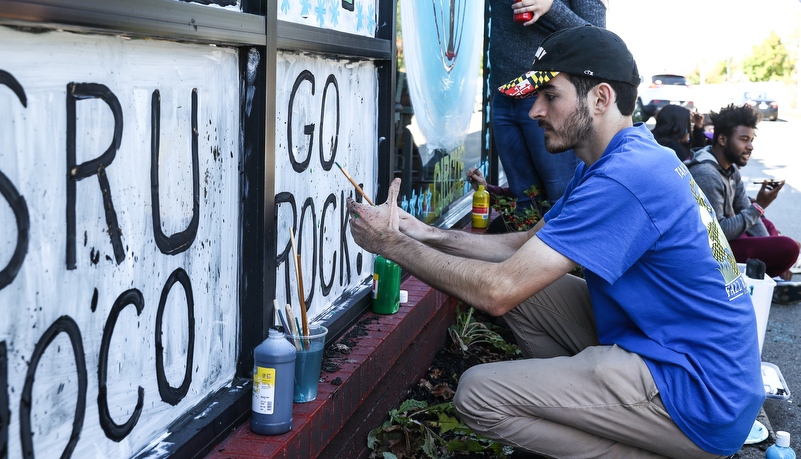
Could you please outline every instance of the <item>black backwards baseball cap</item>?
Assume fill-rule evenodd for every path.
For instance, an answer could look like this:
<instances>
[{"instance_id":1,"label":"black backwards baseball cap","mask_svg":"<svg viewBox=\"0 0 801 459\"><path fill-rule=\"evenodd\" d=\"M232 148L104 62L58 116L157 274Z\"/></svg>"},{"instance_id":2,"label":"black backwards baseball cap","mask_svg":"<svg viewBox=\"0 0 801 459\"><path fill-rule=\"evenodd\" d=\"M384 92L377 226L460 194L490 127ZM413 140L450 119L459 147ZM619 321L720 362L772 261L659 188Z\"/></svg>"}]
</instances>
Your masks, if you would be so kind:
<instances>
[{"instance_id":1,"label":"black backwards baseball cap","mask_svg":"<svg viewBox=\"0 0 801 459\"><path fill-rule=\"evenodd\" d=\"M560 72L576 75L584 75L601 79L622 82L637 86L641 81L634 58L621 38L612 32L602 28L587 25L558 31L547 37L537 51L531 70L497 89L507 96L521 99L536 96L538 88L545 84Z\"/></svg>"}]
</instances>

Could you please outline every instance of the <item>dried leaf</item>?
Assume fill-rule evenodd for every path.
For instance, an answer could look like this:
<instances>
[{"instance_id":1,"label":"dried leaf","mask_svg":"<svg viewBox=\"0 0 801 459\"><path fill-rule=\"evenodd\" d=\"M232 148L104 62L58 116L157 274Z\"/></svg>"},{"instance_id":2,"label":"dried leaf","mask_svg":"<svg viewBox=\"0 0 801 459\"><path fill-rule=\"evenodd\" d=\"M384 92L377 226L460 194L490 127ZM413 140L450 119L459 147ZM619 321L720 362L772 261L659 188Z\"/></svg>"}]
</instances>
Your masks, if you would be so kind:
<instances>
[{"instance_id":1,"label":"dried leaf","mask_svg":"<svg viewBox=\"0 0 801 459\"><path fill-rule=\"evenodd\" d=\"M443 383L438 385L431 390L432 394L436 397L440 397L446 400L452 399L455 393L447 383Z\"/></svg>"},{"instance_id":2,"label":"dried leaf","mask_svg":"<svg viewBox=\"0 0 801 459\"><path fill-rule=\"evenodd\" d=\"M408 458L412 459L414 456L412 452L407 438L403 439L393 440L389 448L390 452L398 458L396 459L401 459Z\"/></svg>"}]
</instances>

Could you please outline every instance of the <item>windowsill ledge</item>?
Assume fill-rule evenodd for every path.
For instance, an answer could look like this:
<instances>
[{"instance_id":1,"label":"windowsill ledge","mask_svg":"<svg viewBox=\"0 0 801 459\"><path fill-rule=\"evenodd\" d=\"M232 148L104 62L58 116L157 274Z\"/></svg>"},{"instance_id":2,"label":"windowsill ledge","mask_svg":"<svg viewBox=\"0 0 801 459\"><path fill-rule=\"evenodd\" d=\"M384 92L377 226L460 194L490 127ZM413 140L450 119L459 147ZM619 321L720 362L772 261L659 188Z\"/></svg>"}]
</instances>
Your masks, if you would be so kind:
<instances>
[{"instance_id":1,"label":"windowsill ledge","mask_svg":"<svg viewBox=\"0 0 801 459\"><path fill-rule=\"evenodd\" d=\"M444 345L448 327L453 324L457 301L430 287L411 276L400 287L409 292L409 299L395 315L366 314L354 327L365 323L367 335L353 339L357 342L336 373L323 373L316 401L293 405L293 429L286 434L274 436L261 436L251 432L248 421L211 450L206 459L253 458L345 458L350 459L367 456L366 440L368 432L383 422L388 411L395 407L404 396L408 387L422 377L436 354ZM338 378L342 382L338 385L331 384Z\"/></svg>"}]
</instances>

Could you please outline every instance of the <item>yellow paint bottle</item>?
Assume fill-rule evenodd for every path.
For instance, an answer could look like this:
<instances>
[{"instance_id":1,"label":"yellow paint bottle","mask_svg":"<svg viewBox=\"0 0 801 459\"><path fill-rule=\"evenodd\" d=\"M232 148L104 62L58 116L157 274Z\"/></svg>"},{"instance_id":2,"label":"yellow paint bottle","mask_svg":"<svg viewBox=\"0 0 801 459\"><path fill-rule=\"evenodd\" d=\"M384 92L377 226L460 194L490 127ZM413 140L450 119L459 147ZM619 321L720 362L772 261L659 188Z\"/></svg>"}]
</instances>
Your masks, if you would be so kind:
<instances>
[{"instance_id":1,"label":"yellow paint bottle","mask_svg":"<svg viewBox=\"0 0 801 459\"><path fill-rule=\"evenodd\" d=\"M472 223L472 228L487 228L489 223L489 211L490 195L485 189L484 185L479 185L478 190L474 193L473 198Z\"/></svg>"}]
</instances>

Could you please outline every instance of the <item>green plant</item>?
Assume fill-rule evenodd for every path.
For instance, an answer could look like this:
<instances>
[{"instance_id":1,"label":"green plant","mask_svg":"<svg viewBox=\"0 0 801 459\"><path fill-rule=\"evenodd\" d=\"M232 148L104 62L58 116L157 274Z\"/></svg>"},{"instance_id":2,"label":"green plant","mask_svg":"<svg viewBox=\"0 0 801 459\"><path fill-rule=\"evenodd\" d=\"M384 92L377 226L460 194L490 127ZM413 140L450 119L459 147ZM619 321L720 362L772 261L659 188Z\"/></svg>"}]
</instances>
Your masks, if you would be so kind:
<instances>
[{"instance_id":1,"label":"green plant","mask_svg":"<svg viewBox=\"0 0 801 459\"><path fill-rule=\"evenodd\" d=\"M506 458L508 449L493 441L477 435L459 421L451 402L428 406L422 401L410 399L403 402L399 408L389 412L389 418L382 426L368 433L368 446L373 452L370 458L399 459L408 459L449 457L452 452L469 453L483 453L490 458ZM447 434L448 440L443 438Z\"/></svg>"},{"instance_id":2,"label":"green plant","mask_svg":"<svg viewBox=\"0 0 801 459\"><path fill-rule=\"evenodd\" d=\"M550 206L547 200L539 198L544 194L543 187L535 185L526 190L525 193L535 205L522 210L517 209L518 198L493 195L493 203L491 206L499 215L503 220L508 231L525 231L535 226L543 214Z\"/></svg>"},{"instance_id":3,"label":"green plant","mask_svg":"<svg viewBox=\"0 0 801 459\"><path fill-rule=\"evenodd\" d=\"M452 341L452 349L457 352L466 355L472 347L479 345L487 345L508 356L516 356L521 354L517 345L508 343L502 338L500 334L493 330L494 325L488 324L475 320L473 316L475 308L469 307L466 312L460 309L457 312L456 323L448 329L449 335Z\"/></svg>"}]
</instances>

